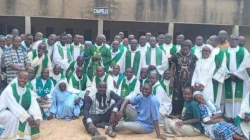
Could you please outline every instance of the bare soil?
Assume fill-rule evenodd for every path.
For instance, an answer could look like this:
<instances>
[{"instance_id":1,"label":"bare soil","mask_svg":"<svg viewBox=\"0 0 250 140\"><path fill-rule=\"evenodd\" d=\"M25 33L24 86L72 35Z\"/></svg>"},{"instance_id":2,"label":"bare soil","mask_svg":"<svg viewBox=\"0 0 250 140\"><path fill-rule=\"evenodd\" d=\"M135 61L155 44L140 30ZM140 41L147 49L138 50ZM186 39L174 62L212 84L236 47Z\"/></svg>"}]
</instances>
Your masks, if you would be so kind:
<instances>
[{"instance_id":1,"label":"bare soil","mask_svg":"<svg viewBox=\"0 0 250 140\"><path fill-rule=\"evenodd\" d=\"M41 124L41 131L39 140L91 140L91 136L86 132L82 123L82 118L78 118L80 119L70 121L54 119L49 121L42 121ZM120 133L119 132L115 138L111 138L106 135L105 134L105 130L103 129L98 129L102 136L107 136L108 140L156 140L156 136L155 132L154 132L150 134L133 134L127 131ZM210 140L210 139L204 136L200 136L196 137L168 137L167 140ZM164 133L163 129L161 129L161 133Z\"/></svg>"}]
</instances>

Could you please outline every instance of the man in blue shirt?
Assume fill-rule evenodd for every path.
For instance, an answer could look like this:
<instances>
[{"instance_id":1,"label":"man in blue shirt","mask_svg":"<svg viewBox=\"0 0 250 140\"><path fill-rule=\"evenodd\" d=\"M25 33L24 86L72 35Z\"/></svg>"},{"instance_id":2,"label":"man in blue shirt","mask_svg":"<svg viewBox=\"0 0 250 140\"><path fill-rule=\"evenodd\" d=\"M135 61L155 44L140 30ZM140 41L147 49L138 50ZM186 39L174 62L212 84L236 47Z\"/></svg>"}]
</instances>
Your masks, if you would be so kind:
<instances>
[{"instance_id":1,"label":"man in blue shirt","mask_svg":"<svg viewBox=\"0 0 250 140\"><path fill-rule=\"evenodd\" d=\"M149 84L144 84L144 85L142 89L142 95L140 95L133 97L129 99L125 99L125 100L122 105L119 112L118 112L116 116L118 121L119 120L121 119L128 103L129 104L137 105L137 109L138 115L135 122L124 122L122 125L124 128L134 133L141 134L145 134L153 132L155 128L155 130L157 135L157 138L161 139L165 139L164 135L161 135L160 133L158 121L159 119L159 106L160 106L159 102L156 97L152 94L152 86Z\"/></svg>"}]
</instances>

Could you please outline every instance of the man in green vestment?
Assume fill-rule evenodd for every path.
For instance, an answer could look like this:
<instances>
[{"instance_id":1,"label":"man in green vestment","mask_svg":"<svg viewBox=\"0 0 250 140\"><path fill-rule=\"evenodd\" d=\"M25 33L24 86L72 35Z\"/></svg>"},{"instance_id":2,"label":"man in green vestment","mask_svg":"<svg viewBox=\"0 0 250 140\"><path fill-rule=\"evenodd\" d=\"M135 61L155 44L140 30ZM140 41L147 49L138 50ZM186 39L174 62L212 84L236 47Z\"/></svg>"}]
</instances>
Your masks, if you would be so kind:
<instances>
[{"instance_id":1,"label":"man in green vestment","mask_svg":"<svg viewBox=\"0 0 250 140\"><path fill-rule=\"evenodd\" d=\"M146 43L147 39L146 41L146 36L141 36L139 40L139 48L138 48L140 51L142 55L146 55L145 54L147 50L150 46L147 46Z\"/></svg>"},{"instance_id":2,"label":"man in green vestment","mask_svg":"<svg viewBox=\"0 0 250 140\"><path fill-rule=\"evenodd\" d=\"M84 50L84 46L80 43L79 35L75 35L74 40L74 42L70 44L70 51L74 62L75 60L76 62L77 57L81 55L81 54Z\"/></svg>"},{"instance_id":3,"label":"man in green vestment","mask_svg":"<svg viewBox=\"0 0 250 140\"><path fill-rule=\"evenodd\" d=\"M139 79L140 83L140 92L144 84L149 83L150 83L150 81L148 77L148 70L146 68L142 68L140 72L140 81Z\"/></svg>"},{"instance_id":4,"label":"man in green vestment","mask_svg":"<svg viewBox=\"0 0 250 140\"><path fill-rule=\"evenodd\" d=\"M104 46L102 40L102 36L100 35L98 35L96 39L96 43L92 46L87 49L85 53L84 60L85 58L85 63L88 64L87 70L87 74L91 81L92 81L94 76L96 72L96 68L99 66L103 66L107 72L110 65L111 57L110 52L107 47Z\"/></svg>"},{"instance_id":5,"label":"man in green vestment","mask_svg":"<svg viewBox=\"0 0 250 140\"><path fill-rule=\"evenodd\" d=\"M116 63L113 67L112 74L113 79L114 91L116 93L120 85L122 80L124 79L124 76L121 72L120 74L120 66L117 64Z\"/></svg>"},{"instance_id":6,"label":"man in green vestment","mask_svg":"<svg viewBox=\"0 0 250 140\"><path fill-rule=\"evenodd\" d=\"M66 72L66 77L68 81L73 74L77 67L81 67L85 68L84 65L84 57L82 56L78 56L76 61L71 62L69 67L67 71ZM83 69L83 73L86 73L86 71L87 70Z\"/></svg>"},{"instance_id":7,"label":"man in green vestment","mask_svg":"<svg viewBox=\"0 0 250 140\"><path fill-rule=\"evenodd\" d=\"M0 108L0 124L1 126L2 124L5 129L0 137L0 139L7 139L11 140L22 139L26 139L26 140L38 138L39 134L39 130L40 120L42 119L41 112L38 105L36 100L33 95L32 91L28 88L27 89L26 85L28 81L28 73L24 71L23 71L18 74L18 76L17 81L13 83L8 85L1 95L0 98L1 105Z\"/></svg>"},{"instance_id":8,"label":"man in green vestment","mask_svg":"<svg viewBox=\"0 0 250 140\"><path fill-rule=\"evenodd\" d=\"M176 52L174 53L178 53L181 49L181 46L184 40L185 40L185 36L182 34L181 34L177 36L176 40L177 44L172 47L175 47L176 48Z\"/></svg>"},{"instance_id":9,"label":"man in green vestment","mask_svg":"<svg viewBox=\"0 0 250 140\"><path fill-rule=\"evenodd\" d=\"M239 36L238 39L239 43L237 44L241 47L245 47L245 37L243 36Z\"/></svg>"},{"instance_id":10,"label":"man in green vestment","mask_svg":"<svg viewBox=\"0 0 250 140\"><path fill-rule=\"evenodd\" d=\"M56 64L53 69L53 71L51 75L50 76L50 80L51 78L54 84L55 85L63 78L65 77L60 66L57 64Z\"/></svg>"},{"instance_id":11,"label":"man in green vestment","mask_svg":"<svg viewBox=\"0 0 250 140\"><path fill-rule=\"evenodd\" d=\"M86 74L83 73L83 67L79 66L78 65L75 72L69 79L69 85L76 89L80 90L85 91L86 89L91 87L91 82Z\"/></svg>"},{"instance_id":12,"label":"man in green vestment","mask_svg":"<svg viewBox=\"0 0 250 140\"><path fill-rule=\"evenodd\" d=\"M160 34L157 38L158 43L157 44L158 47L163 48L163 46L165 42L165 35L164 34Z\"/></svg>"},{"instance_id":13,"label":"man in green vestment","mask_svg":"<svg viewBox=\"0 0 250 140\"><path fill-rule=\"evenodd\" d=\"M125 72L123 70L124 63L123 65L124 61L124 59L123 61L125 55L124 50L122 52L119 48L119 43L118 41L114 41L112 44L112 49L110 50L111 58L111 64L109 68L109 70L112 70L112 67L116 64L118 64L121 68L122 71L119 73L121 73Z\"/></svg>"},{"instance_id":14,"label":"man in green vestment","mask_svg":"<svg viewBox=\"0 0 250 140\"><path fill-rule=\"evenodd\" d=\"M33 41L33 37L32 34L26 34L25 36L25 40L21 42L21 44L20 48L24 50L24 51L31 52L33 50L31 45Z\"/></svg>"},{"instance_id":15,"label":"man in green vestment","mask_svg":"<svg viewBox=\"0 0 250 140\"><path fill-rule=\"evenodd\" d=\"M202 50L204 46L204 41L202 36L198 36L196 39L195 47L194 45L191 49L191 54L192 52L195 56L196 55L197 58L200 59L202 58Z\"/></svg>"},{"instance_id":16,"label":"man in green vestment","mask_svg":"<svg viewBox=\"0 0 250 140\"><path fill-rule=\"evenodd\" d=\"M147 31L146 36L147 41L146 44L149 48L150 47L150 43L149 42L152 35L149 31L148 33Z\"/></svg>"}]
</instances>

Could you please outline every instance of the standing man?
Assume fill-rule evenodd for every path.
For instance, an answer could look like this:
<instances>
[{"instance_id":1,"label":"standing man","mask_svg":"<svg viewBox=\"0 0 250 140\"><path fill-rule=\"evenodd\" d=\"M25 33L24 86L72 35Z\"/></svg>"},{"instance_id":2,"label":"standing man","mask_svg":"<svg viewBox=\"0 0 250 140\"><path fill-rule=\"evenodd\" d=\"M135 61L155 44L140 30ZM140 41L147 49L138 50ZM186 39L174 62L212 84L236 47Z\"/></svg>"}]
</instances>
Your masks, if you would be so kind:
<instances>
[{"instance_id":1,"label":"standing man","mask_svg":"<svg viewBox=\"0 0 250 140\"><path fill-rule=\"evenodd\" d=\"M13 35L8 34L6 37L6 42L4 51L10 50L12 46Z\"/></svg>"},{"instance_id":2,"label":"standing man","mask_svg":"<svg viewBox=\"0 0 250 140\"><path fill-rule=\"evenodd\" d=\"M176 48L172 43L172 35L168 33L165 35L165 42L162 47L160 45L160 47L165 53L168 58L169 58L176 53Z\"/></svg>"},{"instance_id":3,"label":"standing man","mask_svg":"<svg viewBox=\"0 0 250 140\"><path fill-rule=\"evenodd\" d=\"M157 39L158 41L157 46L161 48L163 48L163 46L165 42L165 38L164 34L160 34Z\"/></svg>"},{"instance_id":4,"label":"standing man","mask_svg":"<svg viewBox=\"0 0 250 140\"><path fill-rule=\"evenodd\" d=\"M180 52L181 48L181 46L184 40L185 40L185 36L181 34L179 35L178 35L176 39L177 43L177 44L173 46L177 49L174 50L176 50L175 53L176 53Z\"/></svg>"},{"instance_id":5,"label":"standing man","mask_svg":"<svg viewBox=\"0 0 250 140\"><path fill-rule=\"evenodd\" d=\"M84 50L84 46L80 43L80 40L79 35L75 35L74 40L74 41L72 44L71 42L70 49L73 60L74 61L76 61L77 57L81 55L81 54Z\"/></svg>"},{"instance_id":6,"label":"standing man","mask_svg":"<svg viewBox=\"0 0 250 140\"><path fill-rule=\"evenodd\" d=\"M112 69L115 64L119 65L121 69L120 73L121 73L125 72L123 71L124 67L123 69L124 63L123 65L124 61L124 55L125 57L124 53L125 55L124 51L122 51L117 47L119 47L119 43L118 41L114 41L112 44L112 47L110 51L111 55L111 64L109 70L113 70Z\"/></svg>"},{"instance_id":7,"label":"standing man","mask_svg":"<svg viewBox=\"0 0 250 140\"><path fill-rule=\"evenodd\" d=\"M21 42L21 44L20 48L24 50L24 51L31 52L32 50L32 46L33 38L32 34L26 34L25 37L24 41Z\"/></svg>"},{"instance_id":8,"label":"standing man","mask_svg":"<svg viewBox=\"0 0 250 140\"><path fill-rule=\"evenodd\" d=\"M71 62L69 67L67 71L66 72L66 77L68 81L69 79L74 73L77 67L80 67L85 68L84 65L84 57L82 56L78 56L76 60L77 61L73 61ZM86 73L86 70L84 69L83 73Z\"/></svg>"},{"instance_id":9,"label":"standing man","mask_svg":"<svg viewBox=\"0 0 250 140\"><path fill-rule=\"evenodd\" d=\"M7 87L3 92L0 97L0 103L1 101L0 110L0 125L3 125L5 129L0 137L0 139L24 139L29 140L33 138L37 138L39 131L40 120L42 120L42 117L40 109L38 104L31 90L25 86L27 84L28 80L28 73L23 71L19 73L17 82L11 84L7 86Z\"/></svg>"},{"instance_id":10,"label":"standing man","mask_svg":"<svg viewBox=\"0 0 250 140\"><path fill-rule=\"evenodd\" d=\"M245 37L243 36L239 36L238 39L239 43L237 44L241 47L245 47Z\"/></svg>"},{"instance_id":11,"label":"standing man","mask_svg":"<svg viewBox=\"0 0 250 140\"><path fill-rule=\"evenodd\" d=\"M84 57L86 65L87 64L88 64L87 73L91 81L96 73L96 68L99 66L103 66L105 69L105 71L108 71L109 65L110 67L111 56L110 52L107 47L106 48L102 41L102 36L100 35L98 35L96 39L96 41L95 45L87 49Z\"/></svg>"},{"instance_id":12,"label":"standing man","mask_svg":"<svg viewBox=\"0 0 250 140\"><path fill-rule=\"evenodd\" d=\"M183 94L183 90L187 87L191 87L191 82L194 70L195 70L196 61L198 60L197 57L190 52L191 46L189 42L188 41L184 41L183 43L182 41L181 51L173 56L172 56L170 60L171 62L171 69L170 67L171 75L171 80L170 87L174 86L173 87L173 91L172 100L173 107L172 114L179 115L181 114L183 107L184 103Z\"/></svg>"},{"instance_id":13,"label":"standing man","mask_svg":"<svg viewBox=\"0 0 250 140\"><path fill-rule=\"evenodd\" d=\"M123 41L124 37L124 33L123 32L119 32L118 34L121 38L121 44Z\"/></svg>"},{"instance_id":14,"label":"standing man","mask_svg":"<svg viewBox=\"0 0 250 140\"><path fill-rule=\"evenodd\" d=\"M54 46L57 41L57 36L55 34L51 34L48 39L45 38L41 41L47 44L47 48L48 54L52 61L53 55Z\"/></svg>"},{"instance_id":15,"label":"standing man","mask_svg":"<svg viewBox=\"0 0 250 140\"><path fill-rule=\"evenodd\" d=\"M12 28L12 33L10 33L14 36L19 36L19 32L18 29L14 28L13 30Z\"/></svg>"},{"instance_id":16,"label":"standing man","mask_svg":"<svg viewBox=\"0 0 250 140\"><path fill-rule=\"evenodd\" d=\"M42 39L43 39L43 34L41 32L37 32L35 36L35 41L34 39L35 42L33 44L33 49L37 49L39 44L40 44Z\"/></svg>"},{"instance_id":17,"label":"standing man","mask_svg":"<svg viewBox=\"0 0 250 140\"><path fill-rule=\"evenodd\" d=\"M102 36L103 46L104 44L106 48L107 47L109 49L110 49L110 45L108 44L107 44L106 40L106 36L104 35L100 35Z\"/></svg>"},{"instance_id":18,"label":"standing man","mask_svg":"<svg viewBox=\"0 0 250 140\"><path fill-rule=\"evenodd\" d=\"M139 40L139 50L143 56L144 54L145 56L146 51L148 50L149 46L146 45L147 39L146 41L146 36L141 36Z\"/></svg>"},{"instance_id":19,"label":"standing man","mask_svg":"<svg viewBox=\"0 0 250 140\"><path fill-rule=\"evenodd\" d=\"M146 64L150 73L156 73L160 75L161 76L162 76L165 70L168 69L168 59L164 52L158 47L156 45L157 41L156 43L156 39L155 37L151 37L150 40L150 47L146 52L145 54Z\"/></svg>"},{"instance_id":20,"label":"standing man","mask_svg":"<svg viewBox=\"0 0 250 140\"><path fill-rule=\"evenodd\" d=\"M195 55L196 55L197 58L200 59L202 58L202 50L204 46L204 41L202 36L198 36L196 39L196 42L195 47L194 45L191 49L191 53Z\"/></svg>"},{"instance_id":21,"label":"standing man","mask_svg":"<svg viewBox=\"0 0 250 140\"><path fill-rule=\"evenodd\" d=\"M53 58L54 65L55 64L59 64L60 66L63 70L64 74L65 74L70 65L71 61L72 61L72 57L70 52L70 48L68 48L66 44L67 42L67 36L64 32L60 37L60 41L57 42L54 47Z\"/></svg>"},{"instance_id":22,"label":"standing man","mask_svg":"<svg viewBox=\"0 0 250 140\"><path fill-rule=\"evenodd\" d=\"M145 61L145 57L139 50L138 48L137 50L137 45L138 43L136 39L133 39L131 42L131 49L126 52L124 62L124 71L128 68L132 68L133 70L134 75L139 79L140 75L140 69L144 67L146 63Z\"/></svg>"},{"instance_id":23,"label":"standing man","mask_svg":"<svg viewBox=\"0 0 250 140\"><path fill-rule=\"evenodd\" d=\"M146 44L149 48L150 47L150 43L149 42L152 35L150 32L147 32L146 35L146 40L147 40Z\"/></svg>"},{"instance_id":24,"label":"standing man","mask_svg":"<svg viewBox=\"0 0 250 140\"><path fill-rule=\"evenodd\" d=\"M67 34L67 43L65 44L70 45L72 42L72 35L71 34Z\"/></svg>"},{"instance_id":25,"label":"standing man","mask_svg":"<svg viewBox=\"0 0 250 140\"><path fill-rule=\"evenodd\" d=\"M227 42L228 37L228 33L224 30L221 30L218 35L219 39L219 48L223 50L227 49L230 45L228 41Z\"/></svg>"},{"instance_id":26,"label":"standing man","mask_svg":"<svg viewBox=\"0 0 250 140\"><path fill-rule=\"evenodd\" d=\"M226 99L225 110L225 115L227 118L234 119L238 115L240 111L241 103L248 91L248 77L246 69L249 55L248 51L244 48L238 46L238 36L234 35L231 35L230 38L229 43L230 41L230 46L229 48L225 50L227 61L227 67L229 71L228 76L229 78L225 80L225 95Z\"/></svg>"},{"instance_id":27,"label":"standing man","mask_svg":"<svg viewBox=\"0 0 250 140\"><path fill-rule=\"evenodd\" d=\"M21 43L21 38L19 36L15 36L14 38L13 36L13 45L10 50L5 52L4 55L4 62L6 66L7 70L6 68L7 79L7 83L10 83L13 79L17 77L19 72L25 70L25 66L30 65L30 60L28 59L27 52L22 50L20 47Z\"/></svg>"},{"instance_id":28,"label":"standing man","mask_svg":"<svg viewBox=\"0 0 250 140\"><path fill-rule=\"evenodd\" d=\"M39 77L41 75L42 69L48 68L50 73L52 70L52 66L50 58L46 52L48 51L46 50L47 46L46 43L42 43L44 42L40 43L37 50L33 50L33 51L28 53L29 60L31 61L31 66L34 68L36 77Z\"/></svg>"},{"instance_id":29,"label":"standing man","mask_svg":"<svg viewBox=\"0 0 250 140\"><path fill-rule=\"evenodd\" d=\"M1 93L5 86L5 79L2 75L2 69L4 66L4 53L3 49L5 45L5 40L4 36L0 36L0 77L1 75L0 82L0 93Z\"/></svg>"}]
</instances>

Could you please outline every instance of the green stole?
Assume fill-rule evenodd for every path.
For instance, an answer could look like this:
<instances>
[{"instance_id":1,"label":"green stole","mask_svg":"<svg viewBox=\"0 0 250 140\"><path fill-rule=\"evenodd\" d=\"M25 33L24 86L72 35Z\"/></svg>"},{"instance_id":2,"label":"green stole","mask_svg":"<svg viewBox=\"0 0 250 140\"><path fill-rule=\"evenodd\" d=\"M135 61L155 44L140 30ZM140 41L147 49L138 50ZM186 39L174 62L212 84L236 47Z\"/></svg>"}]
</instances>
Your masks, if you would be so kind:
<instances>
[{"instance_id":1,"label":"green stole","mask_svg":"<svg viewBox=\"0 0 250 140\"><path fill-rule=\"evenodd\" d=\"M55 86L57 83L58 82L54 79L52 78L54 77L50 77L50 78ZM59 73L61 74L60 80L61 79L65 78L64 74L62 73L64 72Z\"/></svg>"},{"instance_id":2,"label":"green stole","mask_svg":"<svg viewBox=\"0 0 250 140\"><path fill-rule=\"evenodd\" d=\"M48 66L48 54L44 54L44 59L42 61L42 69L49 67ZM33 56L32 58L34 61L35 57L37 57L37 50L33 50L32 55ZM39 65L35 67L34 70L35 75L36 75L39 67Z\"/></svg>"},{"instance_id":3,"label":"green stole","mask_svg":"<svg viewBox=\"0 0 250 140\"><path fill-rule=\"evenodd\" d=\"M196 50L196 46L193 46L191 49L191 53L194 54Z\"/></svg>"},{"instance_id":4,"label":"green stole","mask_svg":"<svg viewBox=\"0 0 250 140\"><path fill-rule=\"evenodd\" d=\"M121 89L121 93L120 97L124 98L128 96L130 93L130 92L134 91L136 84L137 80L135 77L133 81L131 81L133 82L128 85L126 83L126 77L125 77L122 82Z\"/></svg>"},{"instance_id":5,"label":"green stole","mask_svg":"<svg viewBox=\"0 0 250 140\"><path fill-rule=\"evenodd\" d=\"M177 49L176 45L173 45L171 49L170 50L170 54L173 55L177 53Z\"/></svg>"},{"instance_id":6,"label":"green stole","mask_svg":"<svg viewBox=\"0 0 250 140\"><path fill-rule=\"evenodd\" d=\"M47 38L44 38L43 37L42 42L47 44Z\"/></svg>"},{"instance_id":7,"label":"green stole","mask_svg":"<svg viewBox=\"0 0 250 140\"><path fill-rule=\"evenodd\" d=\"M153 95L156 95L156 89L160 86L162 85L160 83L158 84L155 86L154 86L152 91Z\"/></svg>"},{"instance_id":8,"label":"green stole","mask_svg":"<svg viewBox=\"0 0 250 140\"><path fill-rule=\"evenodd\" d=\"M32 90L34 89L34 88L30 80L29 80L27 84L26 83L26 87Z\"/></svg>"},{"instance_id":9,"label":"green stole","mask_svg":"<svg viewBox=\"0 0 250 140\"><path fill-rule=\"evenodd\" d=\"M120 51L115 57L111 59L111 67L112 67L119 61L123 54L124 53ZM112 51L112 50L111 49L111 51Z\"/></svg>"},{"instance_id":10,"label":"green stole","mask_svg":"<svg viewBox=\"0 0 250 140\"><path fill-rule=\"evenodd\" d=\"M71 76L72 76L75 69L75 67L76 61L72 61L74 62L71 62L69 67L66 72L66 76L67 80L69 80Z\"/></svg>"},{"instance_id":11,"label":"green stole","mask_svg":"<svg viewBox=\"0 0 250 140\"><path fill-rule=\"evenodd\" d=\"M130 68L134 69L133 70L134 75L137 75L139 67L141 54L140 51L137 51L135 54L134 58L133 65L131 65L131 51L127 51L126 54L126 56L125 69Z\"/></svg>"},{"instance_id":12,"label":"green stole","mask_svg":"<svg viewBox=\"0 0 250 140\"><path fill-rule=\"evenodd\" d=\"M62 47L61 44L59 44L57 45L58 51L62 59L64 59L64 52ZM70 47L69 49L65 44L65 47L67 47L67 56L68 62L71 62L72 60L70 49Z\"/></svg>"},{"instance_id":13,"label":"green stole","mask_svg":"<svg viewBox=\"0 0 250 140\"><path fill-rule=\"evenodd\" d=\"M19 105L20 104L26 111L30 108L31 104L31 97L32 99L30 89L26 88L26 92L22 95L22 97L19 96L17 90L17 85L18 84L15 83L11 84L12 92L13 90L13 95ZM20 132L17 132L22 134L20 135L24 134L25 129L27 122L21 123L23 122L19 122L18 131ZM38 129L32 128L31 126L31 136L38 134L39 134L40 130ZM22 99L21 102L22 103L19 103L20 99Z\"/></svg>"},{"instance_id":14,"label":"green stole","mask_svg":"<svg viewBox=\"0 0 250 140\"><path fill-rule=\"evenodd\" d=\"M51 79L48 78L46 81L45 85L43 85L41 77L37 77L36 80L36 91L38 96L40 97L44 97L48 94L49 94L52 88L52 83Z\"/></svg>"},{"instance_id":15,"label":"green stole","mask_svg":"<svg viewBox=\"0 0 250 140\"><path fill-rule=\"evenodd\" d=\"M31 48L31 46L29 47L26 46L25 42L24 42L24 45L21 43L20 47L22 50L27 51L28 49ZM25 46L24 46L25 45Z\"/></svg>"},{"instance_id":16,"label":"green stole","mask_svg":"<svg viewBox=\"0 0 250 140\"><path fill-rule=\"evenodd\" d=\"M143 82L144 79L140 79L139 82L140 80L140 90L144 84L149 83L150 83L150 81L147 77L144 83Z\"/></svg>"},{"instance_id":17,"label":"green stole","mask_svg":"<svg viewBox=\"0 0 250 140\"><path fill-rule=\"evenodd\" d=\"M168 85L168 89L167 89L167 85L164 84L164 80L163 81L160 81L160 83L163 88L170 98L172 96L172 88L171 87L169 87L169 85ZM167 91L168 90L168 91Z\"/></svg>"},{"instance_id":18,"label":"green stole","mask_svg":"<svg viewBox=\"0 0 250 140\"><path fill-rule=\"evenodd\" d=\"M218 71L221 66L224 59L224 51L220 50L218 54L214 56L216 57L214 59L216 67L215 69L214 74ZM216 102L218 91L218 87L219 83L213 83L214 98L214 102Z\"/></svg>"},{"instance_id":19,"label":"green stole","mask_svg":"<svg viewBox=\"0 0 250 140\"><path fill-rule=\"evenodd\" d=\"M75 75L72 75L71 78L73 86L73 88L75 88L79 90L83 90L84 91L86 89L87 77L85 74L83 74L81 79L78 81L76 79Z\"/></svg>"},{"instance_id":20,"label":"green stole","mask_svg":"<svg viewBox=\"0 0 250 140\"><path fill-rule=\"evenodd\" d=\"M118 74L118 79L116 83L119 88L119 84L120 85L122 80L124 79L124 75L122 74Z\"/></svg>"},{"instance_id":21,"label":"green stole","mask_svg":"<svg viewBox=\"0 0 250 140\"><path fill-rule=\"evenodd\" d=\"M98 87L100 80L100 78L96 76L95 79L96 85L96 89ZM102 80L106 83L107 83L108 77L110 75L106 74L105 73L104 80Z\"/></svg>"},{"instance_id":22,"label":"green stole","mask_svg":"<svg viewBox=\"0 0 250 140\"><path fill-rule=\"evenodd\" d=\"M232 84L230 79L226 79L228 80L225 80L225 90L226 102L228 103L232 103L233 99L232 101L233 97ZM239 81L241 82L236 82L235 93L235 97L234 97L236 102L241 102L243 97L243 81ZM239 67L242 62L244 58L244 49L240 47L239 48L238 52L236 52L236 65L238 69ZM229 54L228 49L225 50L225 51L227 59L227 67L230 72L230 52Z\"/></svg>"},{"instance_id":23,"label":"green stole","mask_svg":"<svg viewBox=\"0 0 250 140\"><path fill-rule=\"evenodd\" d=\"M70 51L72 56L74 52L74 46L75 46L73 42L70 46ZM82 55L81 54L84 50L84 48L81 44L80 46L80 54L78 55Z\"/></svg>"},{"instance_id":24,"label":"green stole","mask_svg":"<svg viewBox=\"0 0 250 140\"><path fill-rule=\"evenodd\" d=\"M156 47L155 49L156 49L155 51L156 53L155 57L156 56L155 60L156 58L156 66L163 64L162 63L162 50L161 49ZM150 65L151 61L151 49L153 48L149 48L146 52L146 64L149 65Z\"/></svg>"},{"instance_id":25,"label":"green stole","mask_svg":"<svg viewBox=\"0 0 250 140\"><path fill-rule=\"evenodd\" d=\"M126 51L124 50L124 46L120 44L119 47L120 52L124 53L122 52Z\"/></svg>"}]
</instances>

